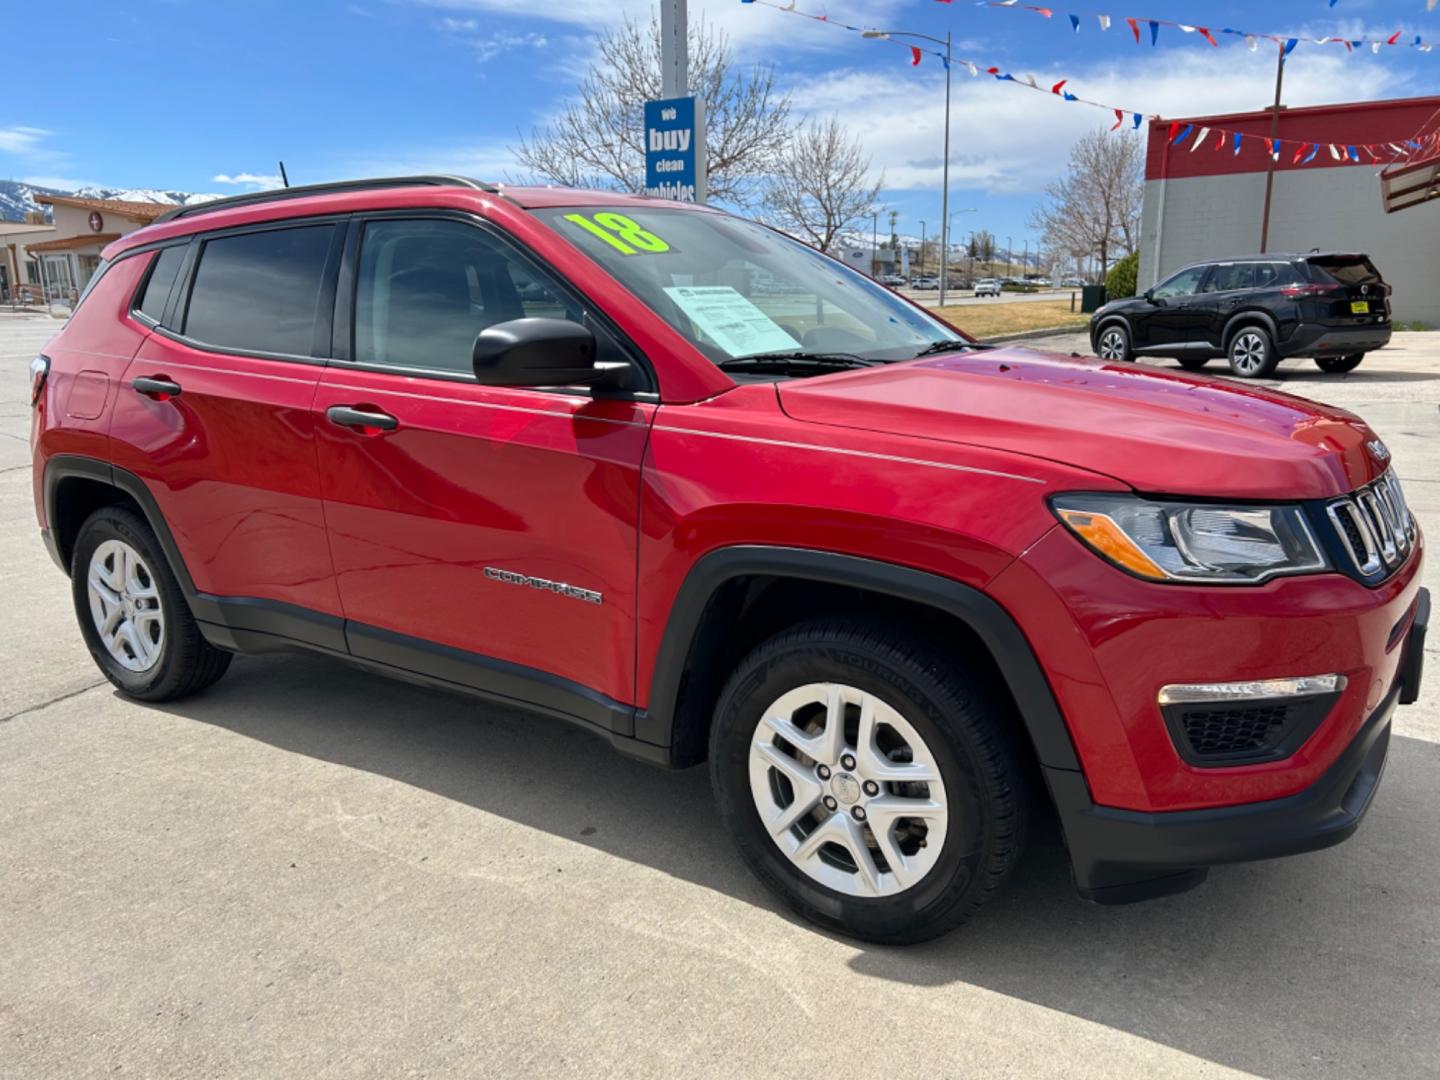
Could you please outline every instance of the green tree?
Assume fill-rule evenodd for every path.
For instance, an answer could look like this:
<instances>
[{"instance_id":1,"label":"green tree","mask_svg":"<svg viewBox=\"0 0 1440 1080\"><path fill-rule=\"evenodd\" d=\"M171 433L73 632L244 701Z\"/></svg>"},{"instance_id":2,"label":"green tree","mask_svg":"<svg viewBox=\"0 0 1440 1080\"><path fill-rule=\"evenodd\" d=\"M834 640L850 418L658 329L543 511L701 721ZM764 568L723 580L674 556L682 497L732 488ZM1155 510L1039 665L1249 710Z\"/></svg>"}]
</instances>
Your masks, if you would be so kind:
<instances>
[{"instance_id":1,"label":"green tree","mask_svg":"<svg viewBox=\"0 0 1440 1080\"><path fill-rule=\"evenodd\" d=\"M1107 300L1132 297L1136 294L1138 274L1139 252L1133 252L1116 263L1111 269L1106 278Z\"/></svg>"}]
</instances>

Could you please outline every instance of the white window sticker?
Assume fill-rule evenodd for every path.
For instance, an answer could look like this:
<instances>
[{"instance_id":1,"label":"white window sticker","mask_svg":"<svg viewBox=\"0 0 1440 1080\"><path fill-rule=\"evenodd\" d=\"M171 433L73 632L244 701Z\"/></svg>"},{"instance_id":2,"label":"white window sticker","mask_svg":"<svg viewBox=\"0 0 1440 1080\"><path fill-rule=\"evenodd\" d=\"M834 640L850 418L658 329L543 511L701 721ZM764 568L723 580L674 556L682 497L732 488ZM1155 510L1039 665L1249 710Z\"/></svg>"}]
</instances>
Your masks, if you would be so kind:
<instances>
[{"instance_id":1,"label":"white window sticker","mask_svg":"<svg viewBox=\"0 0 1440 1080\"><path fill-rule=\"evenodd\" d=\"M760 353L796 350L800 343L739 292L729 286L679 286L664 288L666 293L697 327L721 348L735 357Z\"/></svg>"}]
</instances>

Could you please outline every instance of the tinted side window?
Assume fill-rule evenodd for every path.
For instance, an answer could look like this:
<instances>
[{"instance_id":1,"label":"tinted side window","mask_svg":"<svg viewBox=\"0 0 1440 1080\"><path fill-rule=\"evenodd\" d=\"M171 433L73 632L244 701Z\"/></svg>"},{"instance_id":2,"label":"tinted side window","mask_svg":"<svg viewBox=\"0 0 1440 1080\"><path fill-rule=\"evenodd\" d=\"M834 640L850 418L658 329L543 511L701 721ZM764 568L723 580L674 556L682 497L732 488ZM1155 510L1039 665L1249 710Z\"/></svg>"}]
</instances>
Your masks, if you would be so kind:
<instances>
[{"instance_id":1,"label":"tinted side window","mask_svg":"<svg viewBox=\"0 0 1440 1080\"><path fill-rule=\"evenodd\" d=\"M1298 275L1292 266L1287 263L1260 263L1255 265L1256 277L1255 284L1256 288L1277 288L1295 283L1298 279Z\"/></svg>"},{"instance_id":2,"label":"tinted side window","mask_svg":"<svg viewBox=\"0 0 1440 1080\"><path fill-rule=\"evenodd\" d=\"M439 220L374 221L365 226L358 262L354 311L355 359L360 363L468 374L473 372L472 350L476 336L488 326L522 317L549 317L584 322L583 311L549 278L488 233L462 222Z\"/></svg>"},{"instance_id":3,"label":"tinted side window","mask_svg":"<svg viewBox=\"0 0 1440 1080\"><path fill-rule=\"evenodd\" d=\"M164 249L158 253L152 266L144 289L136 309L156 323L161 321L168 298L186 251L186 245L182 244Z\"/></svg>"},{"instance_id":4,"label":"tinted side window","mask_svg":"<svg viewBox=\"0 0 1440 1080\"><path fill-rule=\"evenodd\" d=\"M1254 280L1254 264L1219 264L1206 285L1206 292L1217 292L1253 288Z\"/></svg>"},{"instance_id":5,"label":"tinted side window","mask_svg":"<svg viewBox=\"0 0 1440 1080\"><path fill-rule=\"evenodd\" d=\"M222 237L205 242L194 277L183 333L207 344L244 352L257 352L311 356L325 266L335 226L326 224Z\"/></svg>"},{"instance_id":6,"label":"tinted side window","mask_svg":"<svg viewBox=\"0 0 1440 1080\"><path fill-rule=\"evenodd\" d=\"M1205 265L1184 270L1169 279L1154 290L1154 296L1164 298L1173 297L1197 293L1206 272L1209 268Z\"/></svg>"}]
</instances>

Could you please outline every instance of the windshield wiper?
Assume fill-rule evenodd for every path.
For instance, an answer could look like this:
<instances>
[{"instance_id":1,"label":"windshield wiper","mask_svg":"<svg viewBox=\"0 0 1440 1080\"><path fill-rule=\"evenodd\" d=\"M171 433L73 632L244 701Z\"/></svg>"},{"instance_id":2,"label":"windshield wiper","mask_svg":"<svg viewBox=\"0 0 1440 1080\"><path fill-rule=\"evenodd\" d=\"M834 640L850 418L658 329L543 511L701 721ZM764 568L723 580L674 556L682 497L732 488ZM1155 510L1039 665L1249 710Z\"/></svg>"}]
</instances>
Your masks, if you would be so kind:
<instances>
[{"instance_id":1,"label":"windshield wiper","mask_svg":"<svg viewBox=\"0 0 1440 1080\"><path fill-rule=\"evenodd\" d=\"M960 340L941 340L930 343L915 354L915 358L947 352L981 350L991 348L991 346Z\"/></svg>"},{"instance_id":2,"label":"windshield wiper","mask_svg":"<svg viewBox=\"0 0 1440 1080\"><path fill-rule=\"evenodd\" d=\"M722 370L805 368L809 369L834 369L845 370L875 366L883 361L870 360L848 353L814 352L798 351L754 354L722 360L716 365Z\"/></svg>"}]
</instances>

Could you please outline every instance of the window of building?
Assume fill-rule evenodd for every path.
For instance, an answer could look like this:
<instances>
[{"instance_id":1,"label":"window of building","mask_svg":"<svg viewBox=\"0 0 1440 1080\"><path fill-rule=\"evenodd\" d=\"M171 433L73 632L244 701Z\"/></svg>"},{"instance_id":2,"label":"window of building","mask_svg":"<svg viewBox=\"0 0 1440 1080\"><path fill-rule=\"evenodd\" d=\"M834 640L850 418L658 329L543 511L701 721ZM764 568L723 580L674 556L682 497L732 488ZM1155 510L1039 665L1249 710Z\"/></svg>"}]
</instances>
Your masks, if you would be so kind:
<instances>
[{"instance_id":1,"label":"window of building","mask_svg":"<svg viewBox=\"0 0 1440 1080\"><path fill-rule=\"evenodd\" d=\"M368 223L363 234L357 275L355 305L355 358L357 362L423 370L467 374L473 373L473 345L478 334L491 325L526 317L550 317L584 323L584 312L544 272L522 260L513 250L482 230L462 222L442 220L387 220Z\"/></svg>"},{"instance_id":2,"label":"window of building","mask_svg":"<svg viewBox=\"0 0 1440 1080\"><path fill-rule=\"evenodd\" d=\"M182 244L161 250L156 257L137 309L157 324L161 321L168 298L184 257L186 246Z\"/></svg>"},{"instance_id":3,"label":"window of building","mask_svg":"<svg viewBox=\"0 0 1440 1080\"><path fill-rule=\"evenodd\" d=\"M206 241L195 272L184 327L185 335L209 345L236 351L301 356L312 355L317 314L327 259L335 227L327 224L241 234Z\"/></svg>"}]
</instances>

